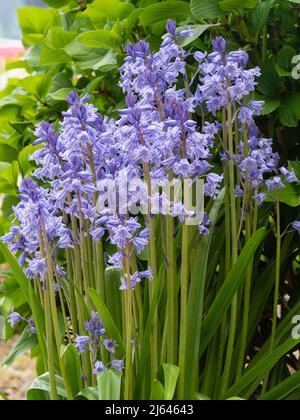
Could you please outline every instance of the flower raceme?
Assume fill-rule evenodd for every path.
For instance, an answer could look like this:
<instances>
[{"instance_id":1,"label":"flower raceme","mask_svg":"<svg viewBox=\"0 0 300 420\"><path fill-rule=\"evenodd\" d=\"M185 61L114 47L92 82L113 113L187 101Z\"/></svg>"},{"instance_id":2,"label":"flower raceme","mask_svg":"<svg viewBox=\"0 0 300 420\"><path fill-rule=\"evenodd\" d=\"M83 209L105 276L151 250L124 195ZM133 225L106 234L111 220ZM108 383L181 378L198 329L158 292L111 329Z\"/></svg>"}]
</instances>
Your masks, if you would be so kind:
<instances>
[{"instance_id":1,"label":"flower raceme","mask_svg":"<svg viewBox=\"0 0 300 420\"><path fill-rule=\"evenodd\" d=\"M149 44L143 41L126 46L127 56L120 70L120 85L126 97L126 104L115 120L103 117L89 101L89 95L79 98L77 92L71 92L67 99L70 108L65 112L57 132L49 122L42 123L35 132L37 139L34 144L40 146L31 157L39 165L31 177L24 179L20 188L20 202L14 209L17 224L2 239L19 258L19 262L28 278L32 280L42 301L55 282L66 317L70 315L76 335L75 343L79 353L91 353L92 373L97 374L111 367L122 372L124 365L124 359L99 360L98 356L105 350L111 355L115 354L116 342L106 336L106 331L98 314L94 312L88 292L91 287L105 298L105 272L112 266L120 272L118 288L125 297L128 319L132 316L130 295L136 290L136 305L138 309L145 288L156 284L157 268L151 265L153 258L150 239L153 234L153 223L159 217L170 217L178 230L196 214L199 219L198 236L209 233L210 221L200 206L193 211L177 200L173 189L163 193L160 187L153 195L151 187L158 179L160 183L179 181L193 187L199 180L203 183L205 200L215 199L224 183L223 169L232 163L239 174L235 191L237 198L247 197L240 223L254 206L261 206L272 192L284 188L285 183L298 182L294 172L279 167L279 155L273 151L272 140L261 137L254 120L262 110L263 103L250 99L261 71L257 68L247 70L249 59L247 53L241 50L227 53L226 39L219 37L212 42L213 53L200 52L193 53L197 68L190 83L186 59L193 59L180 45L180 38L191 35L189 30L178 33L174 21L169 21L166 27L167 33L158 52L152 53ZM115 182L119 185L125 179L128 184L136 179L144 181L145 187L126 188L125 205L120 189L116 188L117 203L113 210L107 205L109 182ZM131 212L132 205L148 207L157 198L157 213L138 214ZM132 352L130 347L133 339L139 343L140 337L128 328L126 362L131 367ZM235 126L235 147L232 151L222 136ZM76 296L78 290L92 314L90 321L84 319L85 308ZM14 313L9 317L12 326L23 319ZM170 263L164 254L167 270ZM104 204L101 209L98 205L100 198ZM168 215L161 209L170 208ZM299 231L298 221L293 226Z\"/></svg>"}]
</instances>

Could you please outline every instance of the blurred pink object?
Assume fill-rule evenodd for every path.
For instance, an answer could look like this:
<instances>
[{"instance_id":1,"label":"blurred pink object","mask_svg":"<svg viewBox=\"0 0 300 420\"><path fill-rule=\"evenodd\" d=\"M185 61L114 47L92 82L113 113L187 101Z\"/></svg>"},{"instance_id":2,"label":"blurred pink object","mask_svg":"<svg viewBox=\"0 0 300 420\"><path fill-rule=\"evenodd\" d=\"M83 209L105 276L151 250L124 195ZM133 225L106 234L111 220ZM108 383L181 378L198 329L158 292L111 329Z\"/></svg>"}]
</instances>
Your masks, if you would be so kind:
<instances>
[{"instance_id":1,"label":"blurred pink object","mask_svg":"<svg viewBox=\"0 0 300 420\"><path fill-rule=\"evenodd\" d=\"M21 41L17 40L3 39L0 38L0 56L4 58L6 60L14 59L21 55L24 51L24 48Z\"/></svg>"}]
</instances>

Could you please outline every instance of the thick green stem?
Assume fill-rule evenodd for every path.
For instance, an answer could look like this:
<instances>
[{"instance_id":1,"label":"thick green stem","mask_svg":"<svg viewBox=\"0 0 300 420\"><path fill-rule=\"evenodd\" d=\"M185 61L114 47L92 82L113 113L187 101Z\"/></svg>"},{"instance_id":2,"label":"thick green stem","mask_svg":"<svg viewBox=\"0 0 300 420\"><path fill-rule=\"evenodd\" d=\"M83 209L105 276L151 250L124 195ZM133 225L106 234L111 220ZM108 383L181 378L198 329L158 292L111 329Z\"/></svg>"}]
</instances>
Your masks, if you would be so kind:
<instances>
[{"instance_id":1,"label":"thick green stem","mask_svg":"<svg viewBox=\"0 0 300 420\"><path fill-rule=\"evenodd\" d=\"M235 173L234 150L233 125L232 107L230 102L228 99L227 110L227 125L228 149L230 157L229 164L229 184L230 206L230 210L231 218L230 216L231 232L231 254L232 260L231 263L233 268L238 258L238 249L237 226L236 198L235 195ZM226 392L228 385L231 369L234 347L237 321L238 299L237 293L233 299L231 310L231 314L229 336L224 370L222 382L222 395Z\"/></svg>"},{"instance_id":2,"label":"thick green stem","mask_svg":"<svg viewBox=\"0 0 300 420\"><path fill-rule=\"evenodd\" d=\"M125 250L126 254L124 258L124 274L126 274L128 286L126 290L124 291L125 295L125 309L126 331L126 343L125 345L126 349L125 368L125 385L124 394L125 400L131 400L133 396L133 379L132 356L132 347L133 329L132 298L132 290L130 284L130 280L131 276L130 271L130 262L129 258L130 252L128 245Z\"/></svg>"},{"instance_id":3,"label":"thick green stem","mask_svg":"<svg viewBox=\"0 0 300 420\"><path fill-rule=\"evenodd\" d=\"M272 327L270 345L270 353L274 350L276 342L277 322L278 305L280 293L280 281L281 259L281 227L280 206L280 202L277 198L276 205L276 269L275 280L274 299L273 308ZM264 394L267 389L269 380L270 373L268 373L263 383L262 394Z\"/></svg>"},{"instance_id":4,"label":"thick green stem","mask_svg":"<svg viewBox=\"0 0 300 420\"><path fill-rule=\"evenodd\" d=\"M180 334L179 357L180 376L179 379L179 386L178 395L180 400L184 399L184 387L185 369L186 351L187 319L187 302L188 296L189 274L189 255L188 251L189 247L189 238L188 225L186 221L185 221L182 227L182 255L181 278L181 301L180 324Z\"/></svg>"}]
</instances>

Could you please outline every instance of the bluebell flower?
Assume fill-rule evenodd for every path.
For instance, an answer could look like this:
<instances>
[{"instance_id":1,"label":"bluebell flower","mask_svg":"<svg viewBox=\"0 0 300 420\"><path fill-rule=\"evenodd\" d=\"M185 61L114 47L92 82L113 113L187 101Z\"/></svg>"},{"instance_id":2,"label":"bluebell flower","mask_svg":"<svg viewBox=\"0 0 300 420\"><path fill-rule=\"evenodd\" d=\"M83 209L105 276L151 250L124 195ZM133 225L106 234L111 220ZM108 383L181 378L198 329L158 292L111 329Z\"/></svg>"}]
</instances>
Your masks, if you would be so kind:
<instances>
[{"instance_id":1,"label":"bluebell flower","mask_svg":"<svg viewBox=\"0 0 300 420\"><path fill-rule=\"evenodd\" d=\"M95 364L93 371L93 374L96 375L97 375L106 370L107 370L107 367L103 364L104 363L100 361L96 361Z\"/></svg>"},{"instance_id":2,"label":"bluebell flower","mask_svg":"<svg viewBox=\"0 0 300 420\"><path fill-rule=\"evenodd\" d=\"M106 332L103 326L103 324L98 314L99 313L93 312L90 320L85 322L85 324L84 324L86 329L93 337L97 339L102 336L106 334Z\"/></svg>"},{"instance_id":3,"label":"bluebell flower","mask_svg":"<svg viewBox=\"0 0 300 420\"><path fill-rule=\"evenodd\" d=\"M123 371L125 366L124 365L124 361L123 359L121 360L116 359L111 361L111 366L116 370L120 372L122 372Z\"/></svg>"},{"instance_id":4,"label":"bluebell flower","mask_svg":"<svg viewBox=\"0 0 300 420\"><path fill-rule=\"evenodd\" d=\"M292 225L293 229L295 229L300 235L300 219L299 221L297 220L293 222Z\"/></svg>"},{"instance_id":5,"label":"bluebell flower","mask_svg":"<svg viewBox=\"0 0 300 420\"><path fill-rule=\"evenodd\" d=\"M24 320L22 316L19 313L13 312L8 316L8 321L11 327L13 328L19 323L23 320Z\"/></svg>"},{"instance_id":6,"label":"bluebell flower","mask_svg":"<svg viewBox=\"0 0 300 420\"><path fill-rule=\"evenodd\" d=\"M89 345L90 345L92 341L90 337L88 336L77 336L75 340L75 344L76 348L79 353L82 353L88 350L89 350Z\"/></svg>"},{"instance_id":7,"label":"bluebell flower","mask_svg":"<svg viewBox=\"0 0 300 420\"><path fill-rule=\"evenodd\" d=\"M111 339L104 339L102 342L102 343L107 350L111 353L114 354L117 346L117 342L115 340Z\"/></svg>"}]
</instances>

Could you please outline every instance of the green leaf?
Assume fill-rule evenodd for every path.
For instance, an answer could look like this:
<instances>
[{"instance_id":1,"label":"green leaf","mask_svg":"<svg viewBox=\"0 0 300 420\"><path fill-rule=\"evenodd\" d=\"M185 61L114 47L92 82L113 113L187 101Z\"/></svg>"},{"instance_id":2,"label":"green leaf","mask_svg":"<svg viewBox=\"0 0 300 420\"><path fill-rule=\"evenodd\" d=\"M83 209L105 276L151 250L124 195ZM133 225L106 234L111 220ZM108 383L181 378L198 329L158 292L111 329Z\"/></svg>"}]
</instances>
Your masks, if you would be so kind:
<instances>
[{"instance_id":1,"label":"green leaf","mask_svg":"<svg viewBox=\"0 0 300 420\"><path fill-rule=\"evenodd\" d=\"M220 0L191 0L191 11L193 16L198 19L212 19L220 17L224 15L225 11L220 8L219 3Z\"/></svg>"},{"instance_id":2,"label":"green leaf","mask_svg":"<svg viewBox=\"0 0 300 420\"><path fill-rule=\"evenodd\" d=\"M300 179L300 161L289 161L288 168L290 171L294 171L299 181Z\"/></svg>"},{"instance_id":3,"label":"green leaf","mask_svg":"<svg viewBox=\"0 0 300 420\"><path fill-rule=\"evenodd\" d=\"M151 401L160 400L160 401L164 400L165 391L163 386L159 380L155 379L152 383L151 390L151 394L150 399Z\"/></svg>"},{"instance_id":4,"label":"green leaf","mask_svg":"<svg viewBox=\"0 0 300 420\"><path fill-rule=\"evenodd\" d=\"M4 359L3 364L4 365L9 365L13 364L16 359L20 356L27 352L37 345L37 337L36 335L32 333L31 329L27 326L24 330L21 336L16 344L8 356Z\"/></svg>"},{"instance_id":5,"label":"green leaf","mask_svg":"<svg viewBox=\"0 0 300 420\"><path fill-rule=\"evenodd\" d=\"M62 347L61 353L60 357L61 357L72 392L74 398L80 391L82 386L81 373L81 364L79 355L77 350L73 344L68 344L70 345Z\"/></svg>"},{"instance_id":6,"label":"green leaf","mask_svg":"<svg viewBox=\"0 0 300 420\"><path fill-rule=\"evenodd\" d=\"M268 192L266 201L271 202L273 202L278 199L281 203L285 203L291 207L296 207L300 206L300 192L299 188L300 187L295 184L285 183L285 187L280 190L272 192L273 193Z\"/></svg>"},{"instance_id":7,"label":"green leaf","mask_svg":"<svg viewBox=\"0 0 300 420\"><path fill-rule=\"evenodd\" d=\"M237 11L245 9L252 9L256 7L258 2L258 0L245 0L242 2L239 0L223 0L219 2L219 4L220 8L225 11L229 13L234 12L232 11Z\"/></svg>"},{"instance_id":8,"label":"green leaf","mask_svg":"<svg viewBox=\"0 0 300 420\"><path fill-rule=\"evenodd\" d=\"M69 62L70 58L64 49L77 35L75 32L67 32L60 28L51 28L48 32L45 38L42 49L39 62L40 65L44 65L63 64Z\"/></svg>"},{"instance_id":9,"label":"green leaf","mask_svg":"<svg viewBox=\"0 0 300 420\"><path fill-rule=\"evenodd\" d=\"M267 115L273 112L279 108L281 103L280 99L275 99L269 98L265 96L255 93L255 100L262 101L264 102L263 110L261 115Z\"/></svg>"},{"instance_id":10,"label":"green leaf","mask_svg":"<svg viewBox=\"0 0 300 420\"><path fill-rule=\"evenodd\" d=\"M73 0L42 0L51 7L60 8L65 6Z\"/></svg>"},{"instance_id":11,"label":"green leaf","mask_svg":"<svg viewBox=\"0 0 300 420\"><path fill-rule=\"evenodd\" d=\"M262 395L259 399L259 400L263 400L276 401L282 400L290 394L295 390L299 388L300 388L300 371L297 371L297 372L287 378L269 391Z\"/></svg>"},{"instance_id":12,"label":"green leaf","mask_svg":"<svg viewBox=\"0 0 300 420\"><path fill-rule=\"evenodd\" d=\"M140 21L143 26L147 26L152 25L158 22L165 21L169 19L185 20L191 14L189 4L184 1L165 1L161 3L156 3L149 6L145 8L142 12L140 16Z\"/></svg>"},{"instance_id":13,"label":"green leaf","mask_svg":"<svg viewBox=\"0 0 300 420\"><path fill-rule=\"evenodd\" d=\"M119 357L123 357L125 352L124 345L119 331L109 311L103 301L102 297L93 289L89 289L89 294L94 304L97 311L98 311L107 332L109 336L117 341L118 345L116 352Z\"/></svg>"},{"instance_id":14,"label":"green leaf","mask_svg":"<svg viewBox=\"0 0 300 420\"><path fill-rule=\"evenodd\" d=\"M196 393L195 392L194 397L193 399L196 400L202 400L200 401L207 400L212 400L207 396L205 395L200 393Z\"/></svg>"},{"instance_id":15,"label":"green leaf","mask_svg":"<svg viewBox=\"0 0 300 420\"><path fill-rule=\"evenodd\" d=\"M292 338L290 338L272 352L268 352L255 366L251 367L251 364L242 377L237 383L230 388L226 396L228 398L238 395L242 396L245 389L251 384L255 381L259 383L262 378L271 370L280 359L300 344L300 340L296 340Z\"/></svg>"},{"instance_id":16,"label":"green leaf","mask_svg":"<svg viewBox=\"0 0 300 420\"><path fill-rule=\"evenodd\" d=\"M292 62L293 57L298 54L297 53L296 50L292 47L288 45L286 45L278 52L277 57L277 62L282 69L287 70L291 70L293 65Z\"/></svg>"},{"instance_id":17,"label":"green leaf","mask_svg":"<svg viewBox=\"0 0 300 420\"><path fill-rule=\"evenodd\" d=\"M84 389L77 395L75 399L78 400L98 400L98 390L94 388L89 387L89 388Z\"/></svg>"},{"instance_id":18,"label":"green leaf","mask_svg":"<svg viewBox=\"0 0 300 420\"><path fill-rule=\"evenodd\" d=\"M9 399L6 394L0 391L0 396L3 400L8 401Z\"/></svg>"},{"instance_id":19,"label":"green leaf","mask_svg":"<svg viewBox=\"0 0 300 420\"><path fill-rule=\"evenodd\" d=\"M134 6L130 3L124 2L117 0L97 0L90 4L89 4L84 14L87 15L93 24L95 28L103 28L107 22L112 21L114 22L123 20L129 16L134 10Z\"/></svg>"},{"instance_id":20,"label":"green leaf","mask_svg":"<svg viewBox=\"0 0 300 420\"><path fill-rule=\"evenodd\" d=\"M282 80L279 76L276 71L276 65L275 58L273 57L263 64L262 69L262 73L258 81L258 90L264 95L268 97L274 98L278 98L283 84Z\"/></svg>"},{"instance_id":21,"label":"green leaf","mask_svg":"<svg viewBox=\"0 0 300 420\"><path fill-rule=\"evenodd\" d=\"M214 230L224 198L225 191L223 190L214 203L209 216L212 223L209 234L202 237L198 248L197 255L195 259L196 263L192 270L191 281L188 303L188 325L193 325L193 328L188 328L186 340L188 349L193 349L192 353L188 353L186 363L186 370L185 374L186 380L186 398L191 398L195 392L198 374L198 368L199 356L198 358L199 351L203 311L203 306L205 287L206 278L210 248Z\"/></svg>"},{"instance_id":22,"label":"green leaf","mask_svg":"<svg viewBox=\"0 0 300 420\"><path fill-rule=\"evenodd\" d=\"M153 320L154 314L158 304L159 295L160 287L162 281L165 277L166 271L165 264L162 264L158 274L156 285L153 295L147 320L141 345L141 353L140 359L138 364L136 381L135 386L135 394L136 396L140 395L141 390L144 377L146 374L147 365L147 361L149 356L151 335L152 331Z\"/></svg>"},{"instance_id":23,"label":"green leaf","mask_svg":"<svg viewBox=\"0 0 300 420\"><path fill-rule=\"evenodd\" d=\"M258 39L258 37L261 32L266 25L268 21L270 13L274 5L275 1L276 0L266 0L260 2L253 11L251 15L251 19L253 28L255 32L255 38Z\"/></svg>"},{"instance_id":24,"label":"green leaf","mask_svg":"<svg viewBox=\"0 0 300 420\"><path fill-rule=\"evenodd\" d=\"M282 104L279 109L279 118L282 125L289 127L297 127L299 119L297 118L293 112L289 107Z\"/></svg>"},{"instance_id":25,"label":"green leaf","mask_svg":"<svg viewBox=\"0 0 300 420\"><path fill-rule=\"evenodd\" d=\"M162 399L165 400L173 400L179 375L180 369L179 367L171 364L163 364L164 376L164 395Z\"/></svg>"},{"instance_id":26,"label":"green leaf","mask_svg":"<svg viewBox=\"0 0 300 420\"><path fill-rule=\"evenodd\" d=\"M42 354L46 361L46 353L45 338L46 334L45 329L45 318L43 308L37 295L33 289L31 283L26 277L23 271L19 265L16 259L6 246L0 240L0 251L4 256L6 260L7 264L9 264L14 275L21 289L28 304L30 305L37 330L38 339Z\"/></svg>"},{"instance_id":27,"label":"green leaf","mask_svg":"<svg viewBox=\"0 0 300 420\"><path fill-rule=\"evenodd\" d=\"M209 28L217 26L218 25L185 25L177 27L177 33L179 33L183 30L190 29L193 31L193 35L188 37L181 37L179 40L180 46L184 47L195 41L197 39Z\"/></svg>"},{"instance_id":28,"label":"green leaf","mask_svg":"<svg viewBox=\"0 0 300 420\"><path fill-rule=\"evenodd\" d=\"M122 377L122 373L112 369L109 369L104 371L97 375L98 388L98 392L99 400L120 400L121 391Z\"/></svg>"},{"instance_id":29,"label":"green leaf","mask_svg":"<svg viewBox=\"0 0 300 420\"><path fill-rule=\"evenodd\" d=\"M39 145L37 146L29 145L25 147L24 147L19 154L18 159L21 171L22 171L23 175L27 175L28 172L32 166L30 163L30 158L33 153L38 150L43 146Z\"/></svg>"},{"instance_id":30,"label":"green leaf","mask_svg":"<svg viewBox=\"0 0 300 420\"><path fill-rule=\"evenodd\" d=\"M48 399L50 392L50 386L49 373L47 372L34 380L27 393L27 400L31 400ZM67 398L67 394L65 390L63 378L56 376L56 382L58 395L63 398Z\"/></svg>"},{"instance_id":31,"label":"green leaf","mask_svg":"<svg viewBox=\"0 0 300 420\"><path fill-rule=\"evenodd\" d=\"M254 256L258 248L261 244L265 236L265 228L261 228L255 233L245 245L236 263L231 272L227 277L222 287L213 302L203 322L201 341L200 354L203 353L223 319L229 308L233 298L241 283L244 279L245 272L250 262Z\"/></svg>"},{"instance_id":32,"label":"green leaf","mask_svg":"<svg viewBox=\"0 0 300 420\"><path fill-rule=\"evenodd\" d=\"M12 147L8 145L4 144L0 144L0 161L5 162L12 162L16 160L17 160L18 155L17 150Z\"/></svg>"},{"instance_id":33,"label":"green leaf","mask_svg":"<svg viewBox=\"0 0 300 420\"><path fill-rule=\"evenodd\" d=\"M117 52L113 50L108 50L104 48L89 48L84 46L83 43L77 40L74 40L64 48L64 49L69 56L73 58L79 68L83 70L89 69L98 70L103 72L110 71L117 66Z\"/></svg>"},{"instance_id":34,"label":"green leaf","mask_svg":"<svg viewBox=\"0 0 300 420\"><path fill-rule=\"evenodd\" d=\"M103 48L112 49L117 51L121 49L122 41L121 37L116 33L110 30L102 29L86 32L80 35L76 39L82 42L85 46L93 48Z\"/></svg>"},{"instance_id":35,"label":"green leaf","mask_svg":"<svg viewBox=\"0 0 300 420\"><path fill-rule=\"evenodd\" d=\"M62 21L60 16L58 12L54 9L47 9L36 7L25 7L27 8L18 9L17 11L19 22L22 32L23 42L28 45L37 45L42 43L44 39L44 35L48 29L54 26L60 26Z\"/></svg>"}]
</instances>

